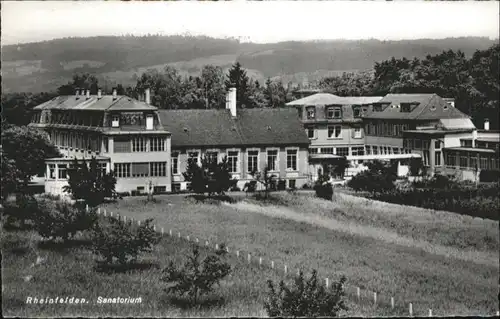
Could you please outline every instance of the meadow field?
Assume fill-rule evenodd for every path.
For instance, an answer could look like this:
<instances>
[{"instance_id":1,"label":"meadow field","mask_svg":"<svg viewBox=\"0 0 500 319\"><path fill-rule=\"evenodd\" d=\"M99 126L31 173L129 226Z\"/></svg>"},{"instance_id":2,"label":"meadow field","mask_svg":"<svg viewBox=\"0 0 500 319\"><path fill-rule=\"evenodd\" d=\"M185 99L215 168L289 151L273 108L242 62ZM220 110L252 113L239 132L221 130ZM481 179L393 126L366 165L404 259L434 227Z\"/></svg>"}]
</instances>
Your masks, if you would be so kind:
<instances>
[{"instance_id":1,"label":"meadow field","mask_svg":"<svg viewBox=\"0 0 500 319\"><path fill-rule=\"evenodd\" d=\"M426 316L430 308L435 316L456 315L493 315L498 311L499 247L498 221L486 220L450 213L384 203L344 194L336 194L333 202L315 198L312 193L283 193L273 193L273 199L265 202L239 195L233 203L210 201L201 202L184 195L155 195L155 202L147 202L145 197L131 197L101 206L101 210L140 220L153 217L158 231L163 227L165 235L153 253L147 254L135 268L110 273L95 271L92 255L84 239L71 247L57 247L45 244L30 231L5 231L2 240L3 263L2 267L4 315L28 317L69 315L130 316L266 316L263 306L267 279L277 280L285 277L284 268L286 264L289 280L300 268L307 273L316 268L322 278L328 277L330 282L346 275L349 311L341 316L408 316L408 304L412 303L414 316ZM216 243L225 243L229 249L228 259L234 270L201 309L186 309L179 305L162 290L160 269L172 258L179 263L196 238L203 247L207 240L212 250ZM27 295L53 296L58 295L82 296L90 300L90 305L66 305L61 307L25 305ZM142 305L98 305L93 303L97 296L143 296ZM37 255L47 256L47 261L40 265L31 266ZM395 309L390 308L390 296L395 298ZM361 288L361 301L356 296L356 287ZM373 292L377 292L377 306L373 305ZM22 279L29 275L33 276L29 282ZM250 253L251 264L247 259Z\"/></svg>"}]
</instances>

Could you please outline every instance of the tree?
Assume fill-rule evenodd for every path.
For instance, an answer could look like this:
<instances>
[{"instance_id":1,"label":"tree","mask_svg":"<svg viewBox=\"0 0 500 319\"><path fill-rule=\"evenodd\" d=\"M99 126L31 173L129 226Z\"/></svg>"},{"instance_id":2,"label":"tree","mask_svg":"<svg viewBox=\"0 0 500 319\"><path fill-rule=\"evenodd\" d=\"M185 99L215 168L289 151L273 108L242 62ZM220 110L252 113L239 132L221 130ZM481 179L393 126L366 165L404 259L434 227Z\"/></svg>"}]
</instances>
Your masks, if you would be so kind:
<instances>
[{"instance_id":1,"label":"tree","mask_svg":"<svg viewBox=\"0 0 500 319\"><path fill-rule=\"evenodd\" d=\"M84 200L89 206L94 207L102 203L106 197L113 197L115 194L116 179L112 171L108 173L101 170L95 157L92 157L88 166L86 159L80 161L75 158L72 167L68 171L69 178L68 181L68 185L63 187L63 191L70 194L77 200Z\"/></svg>"},{"instance_id":2,"label":"tree","mask_svg":"<svg viewBox=\"0 0 500 319\"><path fill-rule=\"evenodd\" d=\"M231 88L236 88L237 102L237 107L242 108L249 107L253 106L252 105L250 98L249 78L239 62L235 62L229 70L226 81L225 82L226 90L229 90Z\"/></svg>"},{"instance_id":3,"label":"tree","mask_svg":"<svg viewBox=\"0 0 500 319\"><path fill-rule=\"evenodd\" d=\"M409 171L411 176L421 176L423 172L424 166L421 158L419 157L411 157L409 161Z\"/></svg>"},{"instance_id":4,"label":"tree","mask_svg":"<svg viewBox=\"0 0 500 319\"><path fill-rule=\"evenodd\" d=\"M261 172L254 171L250 173L255 179L258 183L262 184L264 187L265 198L269 198L269 193L271 189L272 185L274 185L276 181L276 175L268 173L270 172L268 166L265 166L264 170Z\"/></svg>"},{"instance_id":5,"label":"tree","mask_svg":"<svg viewBox=\"0 0 500 319\"><path fill-rule=\"evenodd\" d=\"M343 157L337 159L334 166L333 171L336 176L340 176L343 178L345 174L346 169L349 167L349 162L345 156L341 156Z\"/></svg>"},{"instance_id":6,"label":"tree","mask_svg":"<svg viewBox=\"0 0 500 319\"><path fill-rule=\"evenodd\" d=\"M20 127L16 126L11 126L1 131L2 157L2 180L5 176L5 181L8 187L3 190L3 196L6 196L5 191L10 191L25 192L27 187L33 176L45 172L45 159L52 157L60 157L61 155L55 146L51 144L46 133L40 130L33 128L24 126Z\"/></svg>"},{"instance_id":7,"label":"tree","mask_svg":"<svg viewBox=\"0 0 500 319\"><path fill-rule=\"evenodd\" d=\"M217 160L209 156L206 156L201 159L201 167L197 164L196 159L189 159L187 168L183 175L186 181L190 182L190 189L197 194L201 194L208 193L209 197L215 194L222 195L236 182L232 178L226 157L220 162L218 164Z\"/></svg>"},{"instance_id":8,"label":"tree","mask_svg":"<svg viewBox=\"0 0 500 319\"><path fill-rule=\"evenodd\" d=\"M12 93L2 94L1 102L2 112L2 120L6 123L21 126L28 125L31 121L33 107L48 101L57 96L57 92L44 92L40 93Z\"/></svg>"},{"instance_id":9,"label":"tree","mask_svg":"<svg viewBox=\"0 0 500 319\"><path fill-rule=\"evenodd\" d=\"M374 91L374 80L372 72L348 73L344 72L341 76L335 76L323 78L319 83L319 87L322 91L341 96L366 96L373 95Z\"/></svg>"},{"instance_id":10,"label":"tree","mask_svg":"<svg viewBox=\"0 0 500 319\"><path fill-rule=\"evenodd\" d=\"M201 262L199 247L193 244L192 253L187 259L182 268L177 268L172 260L163 271L164 275L161 280L171 285L165 291L183 296L187 294L193 304L197 304L201 296L212 291L215 284L217 284L230 273L231 268L228 263L221 260L221 256L225 254L224 246L222 243L219 250L216 251L214 255L208 255Z\"/></svg>"},{"instance_id":11,"label":"tree","mask_svg":"<svg viewBox=\"0 0 500 319\"><path fill-rule=\"evenodd\" d=\"M282 82L271 81L269 77L266 81L265 86L263 90L263 94L266 101L266 106L274 108L284 106L287 102L287 89L283 86Z\"/></svg>"},{"instance_id":12,"label":"tree","mask_svg":"<svg viewBox=\"0 0 500 319\"><path fill-rule=\"evenodd\" d=\"M97 92L99 87L98 80L95 76L88 73L82 73L80 74L78 73L73 75L72 81L68 82L67 84L63 85L58 88L58 95L74 95L76 90L77 89L81 89L90 90L90 94L94 95L98 93Z\"/></svg>"},{"instance_id":13,"label":"tree","mask_svg":"<svg viewBox=\"0 0 500 319\"><path fill-rule=\"evenodd\" d=\"M343 275L339 281L332 284L329 288L325 288L322 282L318 280L316 270L313 270L312 274L309 280L305 280L302 270L295 279L294 285L289 289L282 279L279 285L279 291L276 290L272 281L268 279L268 295L264 305L267 312L270 317L290 317L294 318L301 317L337 317L341 311L347 311L348 307L345 304L344 298L345 294L344 289L346 279Z\"/></svg>"},{"instance_id":14,"label":"tree","mask_svg":"<svg viewBox=\"0 0 500 319\"><path fill-rule=\"evenodd\" d=\"M209 65L205 65L202 69L200 78L201 82L201 87L203 90L203 96L206 104L206 108L225 108L225 97L226 91L224 85L224 74L222 68L218 66Z\"/></svg>"},{"instance_id":15,"label":"tree","mask_svg":"<svg viewBox=\"0 0 500 319\"><path fill-rule=\"evenodd\" d=\"M395 187L394 183L397 177L392 168L379 161L374 161L366 164L369 169L361 172L356 175L348 182L348 186L352 188L356 191L366 191L370 192L374 194L378 192L383 193L393 190Z\"/></svg>"}]
</instances>

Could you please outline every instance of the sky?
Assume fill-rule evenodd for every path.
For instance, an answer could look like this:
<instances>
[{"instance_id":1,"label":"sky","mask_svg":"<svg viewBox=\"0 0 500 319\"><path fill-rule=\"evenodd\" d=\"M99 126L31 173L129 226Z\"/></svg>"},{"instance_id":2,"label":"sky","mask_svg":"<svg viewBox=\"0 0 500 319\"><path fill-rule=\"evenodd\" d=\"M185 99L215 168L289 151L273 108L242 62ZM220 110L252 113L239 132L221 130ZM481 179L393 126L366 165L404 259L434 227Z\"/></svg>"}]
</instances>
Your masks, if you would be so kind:
<instances>
[{"instance_id":1,"label":"sky","mask_svg":"<svg viewBox=\"0 0 500 319\"><path fill-rule=\"evenodd\" d=\"M391 2L379 1L297 1L247 2L243 1L223 2L158 2L76 1L2 1L1 20L1 45L41 41L65 37L132 34L139 35L150 33L205 35L213 37L234 37L244 41L264 43L294 40L350 39L369 39L391 40L472 36L485 36L493 39L499 37L499 6L497 1L476 2L396 1Z\"/></svg>"}]
</instances>

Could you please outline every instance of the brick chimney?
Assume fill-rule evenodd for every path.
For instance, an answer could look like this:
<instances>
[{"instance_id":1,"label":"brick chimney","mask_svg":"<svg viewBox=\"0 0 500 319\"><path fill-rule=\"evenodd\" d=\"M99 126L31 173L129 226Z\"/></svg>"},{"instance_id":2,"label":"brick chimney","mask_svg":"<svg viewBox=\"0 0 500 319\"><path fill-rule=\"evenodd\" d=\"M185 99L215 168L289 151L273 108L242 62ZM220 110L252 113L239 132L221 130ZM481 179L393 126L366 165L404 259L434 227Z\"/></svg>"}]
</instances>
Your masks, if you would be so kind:
<instances>
[{"instance_id":1,"label":"brick chimney","mask_svg":"<svg viewBox=\"0 0 500 319\"><path fill-rule=\"evenodd\" d=\"M113 93L112 97L113 95L113 100L116 100L117 98L117 89L115 88L113 88Z\"/></svg>"},{"instance_id":2,"label":"brick chimney","mask_svg":"<svg viewBox=\"0 0 500 319\"><path fill-rule=\"evenodd\" d=\"M102 96L102 91L99 87L97 94L98 99L100 99Z\"/></svg>"},{"instance_id":3,"label":"brick chimney","mask_svg":"<svg viewBox=\"0 0 500 319\"><path fill-rule=\"evenodd\" d=\"M488 131L490 129L490 125L489 120L487 117L484 121L484 130Z\"/></svg>"},{"instance_id":4,"label":"brick chimney","mask_svg":"<svg viewBox=\"0 0 500 319\"><path fill-rule=\"evenodd\" d=\"M149 105L151 104L150 93L150 88L146 88L145 91L145 103Z\"/></svg>"},{"instance_id":5,"label":"brick chimney","mask_svg":"<svg viewBox=\"0 0 500 319\"><path fill-rule=\"evenodd\" d=\"M233 118L237 116L237 110L236 105L237 103L236 98L237 100L236 92L236 88L230 88L228 94L227 92L226 101L226 109L229 109Z\"/></svg>"}]
</instances>

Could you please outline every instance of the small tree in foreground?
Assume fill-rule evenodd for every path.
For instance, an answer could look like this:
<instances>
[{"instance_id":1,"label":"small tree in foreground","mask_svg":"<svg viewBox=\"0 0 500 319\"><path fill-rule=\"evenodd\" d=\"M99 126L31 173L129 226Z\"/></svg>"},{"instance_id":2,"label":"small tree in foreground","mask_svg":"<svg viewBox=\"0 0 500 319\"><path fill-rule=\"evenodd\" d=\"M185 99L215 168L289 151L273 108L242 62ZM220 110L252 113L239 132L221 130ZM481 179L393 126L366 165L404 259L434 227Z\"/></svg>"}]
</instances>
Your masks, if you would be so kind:
<instances>
[{"instance_id":1,"label":"small tree in foreground","mask_svg":"<svg viewBox=\"0 0 500 319\"><path fill-rule=\"evenodd\" d=\"M196 159L189 159L187 168L183 175L186 181L190 182L190 190L198 194L208 193L209 197L215 194L222 195L232 187L234 183L233 182L226 156L221 162L217 162L214 158L206 156L201 159L201 167L197 164Z\"/></svg>"},{"instance_id":2,"label":"small tree in foreground","mask_svg":"<svg viewBox=\"0 0 500 319\"><path fill-rule=\"evenodd\" d=\"M293 287L288 288L282 280L279 285L279 291L276 290L272 281L268 279L268 295L264 305L269 317L337 317L342 310L347 311L348 309L343 299L345 293L343 288L346 278L342 277L339 282L334 283L328 288L325 287L323 282L318 282L317 273L314 269L309 280L304 279L302 270L296 278Z\"/></svg>"},{"instance_id":3,"label":"small tree in foreground","mask_svg":"<svg viewBox=\"0 0 500 319\"><path fill-rule=\"evenodd\" d=\"M332 200L333 196L333 186L331 182L330 184L330 176L327 174L323 174L318 177L318 178L313 187L316 193L316 196L327 200Z\"/></svg>"},{"instance_id":4,"label":"small tree in foreground","mask_svg":"<svg viewBox=\"0 0 500 319\"><path fill-rule=\"evenodd\" d=\"M52 240L62 239L64 241L74 238L79 233L93 228L97 221L97 215L94 209L88 212L68 202L62 201L56 201L48 199L38 199L34 227L42 237Z\"/></svg>"},{"instance_id":5,"label":"small tree in foreground","mask_svg":"<svg viewBox=\"0 0 500 319\"><path fill-rule=\"evenodd\" d=\"M188 256L186 261L182 268L177 268L172 261L163 271L164 276L161 281L172 284L165 291L182 296L187 295L193 304L197 304L201 296L212 291L215 284L219 284L222 279L230 273L231 269L229 264L221 260L221 256L225 254L224 245L221 245L219 250L215 254L206 256L201 262L199 247L193 244L192 254Z\"/></svg>"},{"instance_id":6,"label":"small tree in foreground","mask_svg":"<svg viewBox=\"0 0 500 319\"><path fill-rule=\"evenodd\" d=\"M100 256L103 260L99 262L105 265L111 265L116 261L122 265L136 261L139 253L152 251L152 248L160 241L160 235L154 231L152 224L153 219L148 219L140 226L136 227L129 222L124 221L112 218L107 218L103 224L95 227L92 237L93 250L94 254Z\"/></svg>"}]
</instances>

